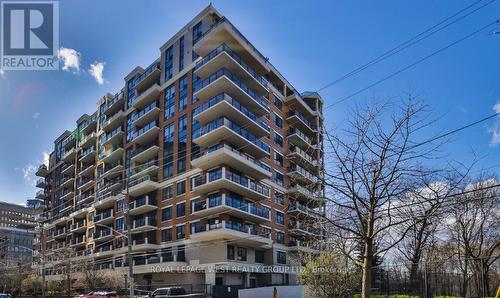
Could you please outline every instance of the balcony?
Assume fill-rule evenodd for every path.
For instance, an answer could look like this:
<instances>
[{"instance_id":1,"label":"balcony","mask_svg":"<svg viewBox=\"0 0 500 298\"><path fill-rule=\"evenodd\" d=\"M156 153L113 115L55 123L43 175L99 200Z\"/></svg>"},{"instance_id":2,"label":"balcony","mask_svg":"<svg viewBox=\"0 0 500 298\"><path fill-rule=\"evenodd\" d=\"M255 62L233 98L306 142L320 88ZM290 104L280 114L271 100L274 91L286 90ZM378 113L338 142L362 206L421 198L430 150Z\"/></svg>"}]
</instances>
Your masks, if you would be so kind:
<instances>
[{"instance_id":1,"label":"balcony","mask_svg":"<svg viewBox=\"0 0 500 298\"><path fill-rule=\"evenodd\" d=\"M41 164L38 168L36 172L35 171L35 175L41 177L45 177L48 173L48 169L46 165L45 164Z\"/></svg>"},{"instance_id":2,"label":"balcony","mask_svg":"<svg viewBox=\"0 0 500 298\"><path fill-rule=\"evenodd\" d=\"M117 160L112 163L108 164L105 165L103 175L102 173L101 178L105 179L109 179L119 176L123 173L123 167L121 159Z\"/></svg>"},{"instance_id":3,"label":"balcony","mask_svg":"<svg viewBox=\"0 0 500 298\"><path fill-rule=\"evenodd\" d=\"M81 140L80 139L79 146L84 149L85 149L91 146L95 145L97 136L98 135L94 132L92 132L92 133L86 136Z\"/></svg>"},{"instance_id":4,"label":"balcony","mask_svg":"<svg viewBox=\"0 0 500 298\"><path fill-rule=\"evenodd\" d=\"M220 222L212 224L208 224L199 231L191 231L190 239L194 241L211 241L221 239L238 241L240 245L253 247L268 246L272 245L272 239L257 235L256 229L252 229L243 225L225 221L224 220Z\"/></svg>"},{"instance_id":5,"label":"balcony","mask_svg":"<svg viewBox=\"0 0 500 298\"><path fill-rule=\"evenodd\" d=\"M59 228L61 229L56 229L54 232L53 237L56 239L61 239L66 237L66 228Z\"/></svg>"},{"instance_id":6,"label":"balcony","mask_svg":"<svg viewBox=\"0 0 500 298\"><path fill-rule=\"evenodd\" d=\"M156 224L156 220L154 217L150 217L146 216L138 219L133 220L132 225L131 232L134 233L140 233L157 229Z\"/></svg>"},{"instance_id":7,"label":"balcony","mask_svg":"<svg viewBox=\"0 0 500 298\"><path fill-rule=\"evenodd\" d=\"M268 124L259 118L239 102L235 100L225 93L217 95L206 102L194 110L194 119L198 121L203 125L223 116L224 116L243 127L251 133L258 137L264 136L269 134L270 128Z\"/></svg>"},{"instance_id":8,"label":"balcony","mask_svg":"<svg viewBox=\"0 0 500 298\"><path fill-rule=\"evenodd\" d=\"M62 196L59 198L63 201L65 201L69 199L73 199L74 195L74 191L73 190L69 190L69 191L64 192Z\"/></svg>"},{"instance_id":9,"label":"balcony","mask_svg":"<svg viewBox=\"0 0 500 298\"><path fill-rule=\"evenodd\" d=\"M74 163L70 163L72 164L67 164L60 170L62 170L61 173L65 176L69 176L74 177L75 170L75 166Z\"/></svg>"},{"instance_id":10,"label":"balcony","mask_svg":"<svg viewBox=\"0 0 500 298\"><path fill-rule=\"evenodd\" d=\"M303 150L298 147L290 147L287 151L287 158L288 158L294 162L299 164L309 169L310 170L315 170L318 165L319 167L319 162L313 158L310 154Z\"/></svg>"},{"instance_id":11,"label":"balcony","mask_svg":"<svg viewBox=\"0 0 500 298\"><path fill-rule=\"evenodd\" d=\"M203 147L208 147L219 143L223 140L227 140L239 148L244 148L245 151L258 158L265 157L270 155L270 147L265 143L227 118L222 117L202 127L194 136L194 142Z\"/></svg>"},{"instance_id":12,"label":"balcony","mask_svg":"<svg viewBox=\"0 0 500 298\"><path fill-rule=\"evenodd\" d=\"M94 242L101 242L108 241L114 238L114 235L111 228L106 228L102 227L102 228L100 231L96 232L93 233L93 238Z\"/></svg>"},{"instance_id":13,"label":"balcony","mask_svg":"<svg viewBox=\"0 0 500 298\"><path fill-rule=\"evenodd\" d=\"M73 223L71 226L71 233L80 233L85 232L87 227L86 226L86 221L84 220L80 221L78 221Z\"/></svg>"},{"instance_id":14,"label":"balcony","mask_svg":"<svg viewBox=\"0 0 500 298\"><path fill-rule=\"evenodd\" d=\"M307 202L305 203L310 207L312 202L321 203L321 196L316 193L311 191L304 187L300 185L297 184L287 189L287 194L288 194L292 197L303 202ZM316 204L313 206L315 207L318 205Z\"/></svg>"},{"instance_id":15,"label":"balcony","mask_svg":"<svg viewBox=\"0 0 500 298\"><path fill-rule=\"evenodd\" d=\"M137 109L141 109L145 107L152 102L157 100L160 96L161 89L159 85L156 83L154 84L139 95L138 95L132 103L133 107Z\"/></svg>"},{"instance_id":16,"label":"balcony","mask_svg":"<svg viewBox=\"0 0 500 298\"><path fill-rule=\"evenodd\" d=\"M322 236L322 232L320 228L311 226L311 224L306 224L302 222L298 222L290 221L288 226L289 230L290 233L294 235L305 236L309 236L318 237Z\"/></svg>"},{"instance_id":17,"label":"balcony","mask_svg":"<svg viewBox=\"0 0 500 298\"><path fill-rule=\"evenodd\" d=\"M65 138L62 142L62 146L67 150L71 149L69 148L74 148L76 144L76 140L75 136L77 132L78 131L72 131L69 136Z\"/></svg>"},{"instance_id":18,"label":"balcony","mask_svg":"<svg viewBox=\"0 0 500 298\"><path fill-rule=\"evenodd\" d=\"M161 73L160 67L158 62L155 61L154 63L144 70L144 71L139 77L135 79L135 88L139 91L146 89L146 88L159 80Z\"/></svg>"},{"instance_id":19,"label":"balcony","mask_svg":"<svg viewBox=\"0 0 500 298\"><path fill-rule=\"evenodd\" d=\"M45 178L39 178L36 182L36 187L40 188L44 188L48 186L47 182L46 182Z\"/></svg>"},{"instance_id":20,"label":"balcony","mask_svg":"<svg viewBox=\"0 0 500 298\"><path fill-rule=\"evenodd\" d=\"M92 206L96 209L102 209L109 208L114 206L116 201L123 196L120 192L112 192L110 193L106 193L108 194L98 196Z\"/></svg>"},{"instance_id":21,"label":"balcony","mask_svg":"<svg viewBox=\"0 0 500 298\"><path fill-rule=\"evenodd\" d=\"M323 250L320 246L312 244L315 242L311 243L305 241L291 240L289 243L289 251L296 252L304 252L309 253L318 254Z\"/></svg>"},{"instance_id":22,"label":"balcony","mask_svg":"<svg viewBox=\"0 0 500 298\"><path fill-rule=\"evenodd\" d=\"M80 161L86 163L90 163L95 161L96 152L95 147L96 146L92 146L83 151L80 156Z\"/></svg>"},{"instance_id":23,"label":"balcony","mask_svg":"<svg viewBox=\"0 0 500 298\"><path fill-rule=\"evenodd\" d=\"M306 149L310 148L313 144L312 140L308 137L301 131L300 130L295 128L288 132L287 137L288 141L293 144L304 149Z\"/></svg>"},{"instance_id":24,"label":"balcony","mask_svg":"<svg viewBox=\"0 0 500 298\"><path fill-rule=\"evenodd\" d=\"M269 104L267 100L257 94L246 85L237 77L225 68L222 68L204 80L200 80L193 85L194 92L194 96L203 101L212 98L221 93L226 93L233 98L238 98L238 100L254 114L260 116L267 114L269 111Z\"/></svg>"},{"instance_id":25,"label":"balcony","mask_svg":"<svg viewBox=\"0 0 500 298\"><path fill-rule=\"evenodd\" d=\"M79 235L81 236L74 237L71 241L71 246L76 247L84 247L86 244L86 239L85 235Z\"/></svg>"},{"instance_id":26,"label":"balcony","mask_svg":"<svg viewBox=\"0 0 500 298\"><path fill-rule=\"evenodd\" d=\"M125 112L122 110L120 110L108 118L107 116L102 124L102 125L101 129L106 132L109 132L116 128L122 124L124 119L125 119Z\"/></svg>"},{"instance_id":27,"label":"balcony","mask_svg":"<svg viewBox=\"0 0 500 298\"><path fill-rule=\"evenodd\" d=\"M73 163L75 158L76 153L76 149L75 148L71 148L70 150L64 152L63 157L62 155L62 160L69 163Z\"/></svg>"},{"instance_id":28,"label":"balcony","mask_svg":"<svg viewBox=\"0 0 500 298\"><path fill-rule=\"evenodd\" d=\"M263 73L270 71L270 67L267 61L268 59L261 54L235 26L225 18L223 17L216 23L212 25L210 29L194 41L193 50L194 52L203 57L207 55L216 47L223 43L235 50L235 52L258 72Z\"/></svg>"},{"instance_id":29,"label":"balcony","mask_svg":"<svg viewBox=\"0 0 500 298\"><path fill-rule=\"evenodd\" d=\"M123 140L123 137L124 133L121 127L122 126L118 127L112 131L102 136L101 137L100 141L103 146L114 144L122 144Z\"/></svg>"},{"instance_id":30,"label":"balcony","mask_svg":"<svg viewBox=\"0 0 500 298\"><path fill-rule=\"evenodd\" d=\"M95 130L97 123L97 114L95 113L92 115L87 117L89 118L87 119L79 125L79 129L81 133L87 135Z\"/></svg>"},{"instance_id":31,"label":"balcony","mask_svg":"<svg viewBox=\"0 0 500 298\"><path fill-rule=\"evenodd\" d=\"M124 104L124 96L123 92L119 92L112 97L108 97L109 100L106 104L101 107L101 113L108 115L111 115L115 113L119 110L123 108Z\"/></svg>"},{"instance_id":32,"label":"balcony","mask_svg":"<svg viewBox=\"0 0 500 298\"><path fill-rule=\"evenodd\" d=\"M268 208L262 207L250 202L246 202L239 198L234 198L224 193L216 196L211 196L205 200L195 204L194 209L192 212L203 216L209 216L212 214L227 214L248 220L258 222L270 221L270 212Z\"/></svg>"},{"instance_id":33,"label":"balcony","mask_svg":"<svg viewBox=\"0 0 500 298\"><path fill-rule=\"evenodd\" d=\"M236 75L247 85L262 95L268 92L266 88L268 84L267 80L264 77L257 74L255 70L242 60L238 54L225 44L222 44L209 53L201 60L196 63L195 70L195 74L204 79L216 71L222 66L223 66Z\"/></svg>"},{"instance_id":34,"label":"balcony","mask_svg":"<svg viewBox=\"0 0 500 298\"><path fill-rule=\"evenodd\" d=\"M269 187L263 184L253 181L245 176L239 175L231 171L230 169L223 167L209 172L203 175L192 179L193 186L193 190L200 194L205 194L222 189L226 189L251 199L269 199L270 195L270 191Z\"/></svg>"},{"instance_id":35,"label":"balcony","mask_svg":"<svg viewBox=\"0 0 500 298\"><path fill-rule=\"evenodd\" d=\"M133 153L131 160L134 163L143 163L154 158L158 157L158 154L159 148L156 144L152 144L154 145L144 147L136 150Z\"/></svg>"},{"instance_id":36,"label":"balcony","mask_svg":"<svg viewBox=\"0 0 500 298\"><path fill-rule=\"evenodd\" d=\"M48 197L48 192L44 190L40 190L36 192L35 198L40 199L44 199Z\"/></svg>"},{"instance_id":37,"label":"balcony","mask_svg":"<svg viewBox=\"0 0 500 298\"><path fill-rule=\"evenodd\" d=\"M314 135L316 132L316 126L310 122L307 118L297 111L293 109L293 111L288 112L286 116L286 120L292 125L297 127L304 132L309 134L310 135Z\"/></svg>"},{"instance_id":38,"label":"balcony","mask_svg":"<svg viewBox=\"0 0 500 298\"><path fill-rule=\"evenodd\" d=\"M295 202L288 206L287 213L293 216L298 217L312 217L317 218L323 215L322 214L322 213L307 206L298 202Z\"/></svg>"},{"instance_id":39,"label":"balcony","mask_svg":"<svg viewBox=\"0 0 500 298\"><path fill-rule=\"evenodd\" d=\"M118 160L121 160L123 155L124 149L121 147L113 147L113 148L106 150L99 154L99 158L100 158L102 162L107 163L112 163Z\"/></svg>"},{"instance_id":40,"label":"balcony","mask_svg":"<svg viewBox=\"0 0 500 298\"><path fill-rule=\"evenodd\" d=\"M135 114L131 116L132 124L139 127L144 126L148 123L149 123L158 119L158 115L160 111L160 109L157 105L156 100Z\"/></svg>"},{"instance_id":41,"label":"balcony","mask_svg":"<svg viewBox=\"0 0 500 298\"><path fill-rule=\"evenodd\" d=\"M88 191L86 192L81 194L76 197L77 204L84 204L93 200L95 196L93 191Z\"/></svg>"},{"instance_id":42,"label":"balcony","mask_svg":"<svg viewBox=\"0 0 500 298\"><path fill-rule=\"evenodd\" d=\"M94 223L97 224L103 225L111 223L114 221L113 213L113 209L110 209L102 213L95 215L93 219Z\"/></svg>"},{"instance_id":43,"label":"balcony","mask_svg":"<svg viewBox=\"0 0 500 298\"><path fill-rule=\"evenodd\" d=\"M298 165L293 165L287 169L287 174L290 178L307 183L314 183L312 184L319 182L319 180L317 176L311 173L300 166Z\"/></svg>"},{"instance_id":44,"label":"balcony","mask_svg":"<svg viewBox=\"0 0 500 298\"><path fill-rule=\"evenodd\" d=\"M94 176L95 164L87 164L89 165L85 165L81 170L80 168L79 175L82 177L92 177Z\"/></svg>"},{"instance_id":45,"label":"balcony","mask_svg":"<svg viewBox=\"0 0 500 298\"><path fill-rule=\"evenodd\" d=\"M319 114L314 111L312 107L307 104L304 100L301 95L296 92L293 92L293 93L285 98L285 102L295 110L299 112L299 113L303 115L307 115L311 117L314 117L321 114Z\"/></svg>"},{"instance_id":46,"label":"balcony","mask_svg":"<svg viewBox=\"0 0 500 298\"><path fill-rule=\"evenodd\" d=\"M130 207L129 212L132 215L136 215L145 213L158 209L156 199L154 196L147 195L137 199L130 203Z\"/></svg>"},{"instance_id":47,"label":"balcony","mask_svg":"<svg viewBox=\"0 0 500 298\"><path fill-rule=\"evenodd\" d=\"M80 179L77 183L77 189L80 191L84 192L90 188L94 186L94 182L95 182L93 178L86 178L84 179Z\"/></svg>"},{"instance_id":48,"label":"balcony","mask_svg":"<svg viewBox=\"0 0 500 298\"><path fill-rule=\"evenodd\" d=\"M146 175L138 179L134 180L132 180L129 184L129 195L134 196L139 196L150 192L159 188L159 183L158 183L156 178L148 175Z\"/></svg>"},{"instance_id":49,"label":"balcony","mask_svg":"<svg viewBox=\"0 0 500 298\"><path fill-rule=\"evenodd\" d=\"M101 186L100 193L111 193L116 192L122 190L123 186L122 182L121 177L116 177L112 179L110 179L107 181Z\"/></svg>"},{"instance_id":50,"label":"balcony","mask_svg":"<svg viewBox=\"0 0 500 298\"><path fill-rule=\"evenodd\" d=\"M128 177L132 180L136 179L142 176L147 175L156 176L157 173L159 168L158 163L156 159L154 159L142 164L136 165L128 171Z\"/></svg>"},{"instance_id":51,"label":"balcony","mask_svg":"<svg viewBox=\"0 0 500 298\"><path fill-rule=\"evenodd\" d=\"M146 250L155 249L159 248L160 246L153 241L146 237L144 237L146 238L133 240L133 250L136 251ZM138 260L134 260L134 265L138 266L140 264L136 264L136 261Z\"/></svg>"},{"instance_id":52,"label":"balcony","mask_svg":"<svg viewBox=\"0 0 500 298\"><path fill-rule=\"evenodd\" d=\"M148 124L140 129L134 132L130 135L130 140L135 142L135 143L143 145L149 143L158 138L158 134L160 130L161 129L157 126L156 121L153 121Z\"/></svg>"},{"instance_id":53,"label":"balcony","mask_svg":"<svg viewBox=\"0 0 500 298\"><path fill-rule=\"evenodd\" d=\"M74 185L74 183L75 179L72 177L67 177L63 179L62 178L61 185L59 185L63 188L69 188L73 189Z\"/></svg>"},{"instance_id":54,"label":"balcony","mask_svg":"<svg viewBox=\"0 0 500 298\"><path fill-rule=\"evenodd\" d=\"M222 144L208 149L203 155L191 161L192 166L204 170L208 170L224 164L229 164L233 168L259 180L261 179L270 178L272 175L269 166L258 160L235 149L226 144Z\"/></svg>"}]
</instances>

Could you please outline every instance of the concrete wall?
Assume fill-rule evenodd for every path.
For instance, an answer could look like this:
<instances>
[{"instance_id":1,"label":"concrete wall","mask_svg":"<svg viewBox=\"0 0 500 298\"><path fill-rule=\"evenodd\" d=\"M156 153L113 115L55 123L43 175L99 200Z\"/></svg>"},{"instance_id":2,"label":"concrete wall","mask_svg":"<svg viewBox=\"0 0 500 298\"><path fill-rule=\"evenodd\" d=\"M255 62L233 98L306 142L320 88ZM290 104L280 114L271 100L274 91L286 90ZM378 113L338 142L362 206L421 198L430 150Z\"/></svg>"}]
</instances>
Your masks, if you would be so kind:
<instances>
[{"instance_id":1,"label":"concrete wall","mask_svg":"<svg viewBox=\"0 0 500 298\"><path fill-rule=\"evenodd\" d=\"M305 288L302 286L276 286L274 287L265 287L239 290L238 297L241 298L267 297L273 297L273 293L275 288L277 290L277 294L276 298L305 298Z\"/></svg>"}]
</instances>

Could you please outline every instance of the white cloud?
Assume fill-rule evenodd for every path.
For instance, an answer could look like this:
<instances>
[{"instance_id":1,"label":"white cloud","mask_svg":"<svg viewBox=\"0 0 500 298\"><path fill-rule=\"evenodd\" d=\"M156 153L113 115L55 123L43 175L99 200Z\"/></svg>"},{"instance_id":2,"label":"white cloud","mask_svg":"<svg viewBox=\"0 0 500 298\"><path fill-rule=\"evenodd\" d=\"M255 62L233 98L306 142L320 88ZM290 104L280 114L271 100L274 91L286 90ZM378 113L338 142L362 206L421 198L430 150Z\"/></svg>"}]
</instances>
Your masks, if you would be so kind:
<instances>
[{"instance_id":1,"label":"white cloud","mask_svg":"<svg viewBox=\"0 0 500 298\"><path fill-rule=\"evenodd\" d=\"M488 128L488 132L492 134L491 135L490 146L494 147L495 146L499 144L500 144L500 121L497 121L493 127ZM500 113L500 101L493 106L493 110L497 113Z\"/></svg>"},{"instance_id":2,"label":"white cloud","mask_svg":"<svg viewBox=\"0 0 500 298\"><path fill-rule=\"evenodd\" d=\"M34 165L30 163L28 164L22 168L23 177L26 183L27 184L33 186L35 185L36 178L35 177L35 173L37 169L38 168Z\"/></svg>"},{"instance_id":3,"label":"white cloud","mask_svg":"<svg viewBox=\"0 0 500 298\"><path fill-rule=\"evenodd\" d=\"M5 77L5 71L1 69L0 70L0 77Z\"/></svg>"},{"instance_id":4,"label":"white cloud","mask_svg":"<svg viewBox=\"0 0 500 298\"><path fill-rule=\"evenodd\" d=\"M105 64L106 63L100 62L96 62L90 65L90 67L89 72L94 78L99 85L102 85L104 82L103 72Z\"/></svg>"},{"instance_id":5,"label":"white cloud","mask_svg":"<svg viewBox=\"0 0 500 298\"><path fill-rule=\"evenodd\" d=\"M49 160L50 156L48 152L44 151L42 154L43 157L42 162L42 163L48 167L49 165Z\"/></svg>"},{"instance_id":6,"label":"white cloud","mask_svg":"<svg viewBox=\"0 0 500 298\"><path fill-rule=\"evenodd\" d=\"M38 119L40 115L40 113L39 112L35 112L32 117L34 118L32 119Z\"/></svg>"},{"instance_id":7,"label":"white cloud","mask_svg":"<svg viewBox=\"0 0 500 298\"><path fill-rule=\"evenodd\" d=\"M66 71L73 71L73 73L78 73L80 70L81 57L81 53L80 53L74 49L66 48L61 47L58 52L58 58L62 60L64 64L62 69Z\"/></svg>"}]
</instances>

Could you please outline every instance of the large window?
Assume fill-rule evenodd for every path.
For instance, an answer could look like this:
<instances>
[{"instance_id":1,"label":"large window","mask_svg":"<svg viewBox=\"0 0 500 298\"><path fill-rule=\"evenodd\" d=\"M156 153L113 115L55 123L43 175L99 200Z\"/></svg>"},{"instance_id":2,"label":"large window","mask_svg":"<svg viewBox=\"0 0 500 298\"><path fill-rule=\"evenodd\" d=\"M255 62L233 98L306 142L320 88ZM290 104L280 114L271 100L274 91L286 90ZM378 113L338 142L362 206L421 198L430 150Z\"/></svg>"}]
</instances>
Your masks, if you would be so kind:
<instances>
[{"instance_id":1,"label":"large window","mask_svg":"<svg viewBox=\"0 0 500 298\"><path fill-rule=\"evenodd\" d=\"M255 250L255 262L258 263L264 263L264 251L259 250Z\"/></svg>"},{"instance_id":2,"label":"large window","mask_svg":"<svg viewBox=\"0 0 500 298\"><path fill-rule=\"evenodd\" d=\"M167 178L173 176L174 153L174 123L170 123L172 124L166 126L164 129L164 177Z\"/></svg>"},{"instance_id":3,"label":"large window","mask_svg":"<svg viewBox=\"0 0 500 298\"><path fill-rule=\"evenodd\" d=\"M172 219L172 207L169 207L162 209L162 221L164 221Z\"/></svg>"},{"instance_id":4,"label":"large window","mask_svg":"<svg viewBox=\"0 0 500 298\"><path fill-rule=\"evenodd\" d=\"M227 245L227 259L232 260L236 259L235 258L235 247L231 245Z\"/></svg>"},{"instance_id":5,"label":"large window","mask_svg":"<svg viewBox=\"0 0 500 298\"><path fill-rule=\"evenodd\" d=\"M178 152L177 169L177 173L181 173L185 171L186 170L187 140L187 115L185 115L178 119Z\"/></svg>"},{"instance_id":6,"label":"large window","mask_svg":"<svg viewBox=\"0 0 500 298\"><path fill-rule=\"evenodd\" d=\"M177 219L179 217L185 216L185 204L184 202L182 203L178 203L176 206L176 215Z\"/></svg>"},{"instance_id":7,"label":"large window","mask_svg":"<svg viewBox=\"0 0 500 298\"><path fill-rule=\"evenodd\" d=\"M181 225L176 227L176 238L177 240L181 239L184 239L185 237L185 226L183 225Z\"/></svg>"},{"instance_id":8,"label":"large window","mask_svg":"<svg viewBox=\"0 0 500 298\"><path fill-rule=\"evenodd\" d=\"M285 185L284 184L284 176L283 174L279 172L274 170L273 172L274 174L274 179L275 183L281 186Z\"/></svg>"},{"instance_id":9,"label":"large window","mask_svg":"<svg viewBox=\"0 0 500 298\"><path fill-rule=\"evenodd\" d=\"M162 201L163 200L167 200L172 198L173 197L172 186L169 186L163 189Z\"/></svg>"},{"instance_id":10,"label":"large window","mask_svg":"<svg viewBox=\"0 0 500 298\"><path fill-rule=\"evenodd\" d=\"M163 229L161 232L161 241L165 242L168 241L172 241L172 229L170 228L166 228L168 229Z\"/></svg>"},{"instance_id":11,"label":"large window","mask_svg":"<svg viewBox=\"0 0 500 298\"><path fill-rule=\"evenodd\" d=\"M286 264L286 252L278 251L277 252L277 263L280 264Z\"/></svg>"},{"instance_id":12,"label":"large window","mask_svg":"<svg viewBox=\"0 0 500 298\"><path fill-rule=\"evenodd\" d=\"M184 67L184 36L182 36L179 41L179 71L181 71Z\"/></svg>"},{"instance_id":13,"label":"large window","mask_svg":"<svg viewBox=\"0 0 500 298\"><path fill-rule=\"evenodd\" d=\"M277 224L282 224L283 226L284 222L284 214L282 212L276 211L276 220L275 220Z\"/></svg>"},{"instance_id":14,"label":"large window","mask_svg":"<svg viewBox=\"0 0 500 298\"><path fill-rule=\"evenodd\" d=\"M124 226L124 219L123 217L121 218L116 219L115 225L115 229L118 230L123 230Z\"/></svg>"},{"instance_id":15,"label":"large window","mask_svg":"<svg viewBox=\"0 0 500 298\"><path fill-rule=\"evenodd\" d=\"M188 75L186 74L180 79L179 84L179 102L178 111L180 112L184 110L187 106L187 93L188 79Z\"/></svg>"},{"instance_id":16,"label":"large window","mask_svg":"<svg viewBox=\"0 0 500 298\"><path fill-rule=\"evenodd\" d=\"M201 124L197 121L194 118L195 109L194 111L193 109L191 117L192 121L191 126L191 139L192 137L191 144L191 160L198 158L201 154L201 150L199 145L198 145L194 142L193 141L201 128Z\"/></svg>"},{"instance_id":17,"label":"large window","mask_svg":"<svg viewBox=\"0 0 500 298\"><path fill-rule=\"evenodd\" d=\"M274 123L277 127L282 128L283 126L283 122L282 118L277 115L278 114L273 114L273 119Z\"/></svg>"},{"instance_id":18,"label":"large window","mask_svg":"<svg viewBox=\"0 0 500 298\"><path fill-rule=\"evenodd\" d=\"M165 112L164 116L166 120L172 118L175 112L175 84L172 85L166 88L165 93Z\"/></svg>"},{"instance_id":19,"label":"large window","mask_svg":"<svg viewBox=\"0 0 500 298\"><path fill-rule=\"evenodd\" d=\"M242 247L238 247L237 250L237 260L240 261L246 261L247 259L247 248Z\"/></svg>"},{"instance_id":20,"label":"large window","mask_svg":"<svg viewBox=\"0 0 500 298\"><path fill-rule=\"evenodd\" d=\"M280 244L284 244L285 240L285 234L282 232L276 232L276 242Z\"/></svg>"},{"instance_id":21,"label":"large window","mask_svg":"<svg viewBox=\"0 0 500 298\"><path fill-rule=\"evenodd\" d=\"M273 134L273 140L275 144L281 147L283 147L283 137L277 133L275 131Z\"/></svg>"},{"instance_id":22,"label":"large window","mask_svg":"<svg viewBox=\"0 0 500 298\"><path fill-rule=\"evenodd\" d=\"M173 77L173 48L172 46L168 48L165 53L165 82Z\"/></svg>"},{"instance_id":23,"label":"large window","mask_svg":"<svg viewBox=\"0 0 500 298\"><path fill-rule=\"evenodd\" d=\"M186 180L184 180L179 182L178 182L176 186L176 193L177 195L181 195L185 193L186 191Z\"/></svg>"}]
</instances>

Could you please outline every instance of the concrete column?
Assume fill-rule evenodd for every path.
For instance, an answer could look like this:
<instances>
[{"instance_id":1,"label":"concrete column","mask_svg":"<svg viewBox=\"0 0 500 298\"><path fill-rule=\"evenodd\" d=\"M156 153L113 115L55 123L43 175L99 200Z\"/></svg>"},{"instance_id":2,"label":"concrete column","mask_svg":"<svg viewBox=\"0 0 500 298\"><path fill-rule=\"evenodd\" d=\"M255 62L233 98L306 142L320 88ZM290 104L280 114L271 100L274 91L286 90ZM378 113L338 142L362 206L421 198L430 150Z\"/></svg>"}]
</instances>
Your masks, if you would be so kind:
<instances>
[{"instance_id":1,"label":"concrete column","mask_svg":"<svg viewBox=\"0 0 500 298\"><path fill-rule=\"evenodd\" d=\"M207 270L205 272L205 284L210 285L215 285L216 274L215 272L211 272Z\"/></svg>"},{"instance_id":2,"label":"concrete column","mask_svg":"<svg viewBox=\"0 0 500 298\"><path fill-rule=\"evenodd\" d=\"M244 272L243 275L243 285L246 289L247 288L250 286L250 273L248 272Z\"/></svg>"}]
</instances>

